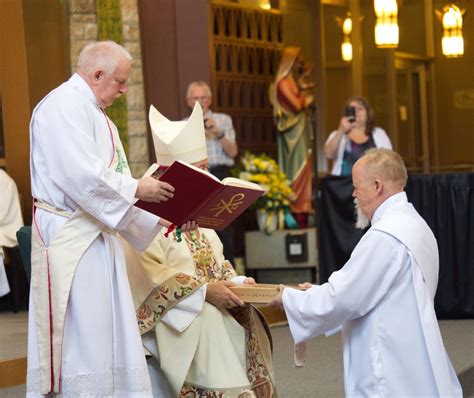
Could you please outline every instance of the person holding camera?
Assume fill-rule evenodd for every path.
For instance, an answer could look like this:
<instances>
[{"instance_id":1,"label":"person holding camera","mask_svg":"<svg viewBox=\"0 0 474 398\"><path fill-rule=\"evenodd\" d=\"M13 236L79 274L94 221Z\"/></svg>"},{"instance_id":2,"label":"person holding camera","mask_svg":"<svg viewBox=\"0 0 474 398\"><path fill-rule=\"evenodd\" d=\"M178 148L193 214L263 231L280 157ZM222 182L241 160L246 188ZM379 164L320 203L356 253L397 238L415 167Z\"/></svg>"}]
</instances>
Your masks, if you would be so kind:
<instances>
[{"instance_id":1,"label":"person holding camera","mask_svg":"<svg viewBox=\"0 0 474 398\"><path fill-rule=\"evenodd\" d=\"M209 172L221 180L224 178L231 176L231 169L234 164L234 160L238 153L238 147L236 141L236 134L233 126L231 117L227 114L214 112L210 109L212 102L212 93L208 84L203 81L194 81L189 84L186 97L188 106L192 110L197 100L200 104L203 112L208 160ZM224 246L224 255L233 265L234 261L234 255L232 245L232 228L230 225L226 230L217 232Z\"/></svg>"},{"instance_id":2,"label":"person holding camera","mask_svg":"<svg viewBox=\"0 0 474 398\"><path fill-rule=\"evenodd\" d=\"M354 164L363 154L367 150L371 148L381 148L392 149L391 141L385 131L381 128L375 126L373 109L365 98L358 96L349 98L344 109L344 113L340 121L338 128L330 134L325 144L324 149L325 156L329 159L334 160L331 175L350 176Z\"/></svg>"}]
</instances>

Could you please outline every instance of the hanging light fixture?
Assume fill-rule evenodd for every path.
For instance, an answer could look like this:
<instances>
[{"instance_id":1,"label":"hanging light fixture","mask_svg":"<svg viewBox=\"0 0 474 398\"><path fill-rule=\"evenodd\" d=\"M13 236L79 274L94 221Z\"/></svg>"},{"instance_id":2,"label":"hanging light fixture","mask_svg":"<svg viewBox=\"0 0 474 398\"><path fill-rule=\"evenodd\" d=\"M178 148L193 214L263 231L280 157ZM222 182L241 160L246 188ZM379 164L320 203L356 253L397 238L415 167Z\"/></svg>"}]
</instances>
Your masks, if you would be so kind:
<instances>
[{"instance_id":1,"label":"hanging light fixture","mask_svg":"<svg viewBox=\"0 0 474 398\"><path fill-rule=\"evenodd\" d=\"M352 60L352 48L351 37L350 37L352 30L352 19L350 18L350 14L347 16L342 23L342 27L343 35L344 36L343 41L341 45L341 51L342 59L347 62L353 61Z\"/></svg>"},{"instance_id":2,"label":"hanging light fixture","mask_svg":"<svg viewBox=\"0 0 474 398\"><path fill-rule=\"evenodd\" d=\"M376 15L375 36L375 42L378 47L383 48L397 48L399 41L399 29L397 19L398 11L397 0L374 0L374 10Z\"/></svg>"},{"instance_id":3,"label":"hanging light fixture","mask_svg":"<svg viewBox=\"0 0 474 398\"><path fill-rule=\"evenodd\" d=\"M437 13L441 20L443 27L442 50L443 54L448 58L461 57L464 53L464 42L462 32L462 21L465 10L460 10L455 4L449 4L444 7L441 13L437 11Z\"/></svg>"},{"instance_id":4,"label":"hanging light fixture","mask_svg":"<svg viewBox=\"0 0 474 398\"><path fill-rule=\"evenodd\" d=\"M260 2L260 6L262 9L269 10L271 9L271 4L270 0L261 0Z\"/></svg>"}]
</instances>

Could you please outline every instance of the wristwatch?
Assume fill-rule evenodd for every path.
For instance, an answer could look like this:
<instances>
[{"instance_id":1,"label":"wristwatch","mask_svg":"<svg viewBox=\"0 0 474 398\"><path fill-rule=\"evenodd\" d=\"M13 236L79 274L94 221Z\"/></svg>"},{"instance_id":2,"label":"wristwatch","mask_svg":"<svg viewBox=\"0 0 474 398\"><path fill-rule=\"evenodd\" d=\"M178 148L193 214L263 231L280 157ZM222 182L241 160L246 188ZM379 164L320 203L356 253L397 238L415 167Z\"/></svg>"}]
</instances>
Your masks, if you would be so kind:
<instances>
[{"instance_id":1,"label":"wristwatch","mask_svg":"<svg viewBox=\"0 0 474 398\"><path fill-rule=\"evenodd\" d=\"M223 132L218 136L217 135L216 139L220 140L225 137L225 133Z\"/></svg>"}]
</instances>

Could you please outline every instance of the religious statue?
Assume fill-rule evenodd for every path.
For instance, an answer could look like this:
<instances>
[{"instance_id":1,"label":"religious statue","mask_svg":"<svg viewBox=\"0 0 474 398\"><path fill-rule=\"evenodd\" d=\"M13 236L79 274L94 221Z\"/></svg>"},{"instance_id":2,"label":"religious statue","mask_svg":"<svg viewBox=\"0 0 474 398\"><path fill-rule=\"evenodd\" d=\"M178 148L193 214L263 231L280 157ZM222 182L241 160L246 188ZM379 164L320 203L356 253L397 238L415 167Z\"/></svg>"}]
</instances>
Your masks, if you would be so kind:
<instances>
[{"instance_id":1,"label":"religious statue","mask_svg":"<svg viewBox=\"0 0 474 398\"><path fill-rule=\"evenodd\" d=\"M273 106L273 112L276 126L279 133L277 137L278 149L278 161L291 183L291 187L295 193L295 199L291 205L292 212L296 214L299 220L298 214L309 214L312 210L312 166L311 143L313 136L309 107L315 100L309 91L315 86L310 80L312 65L304 60L300 47L286 47L283 51L282 56L274 82L270 87L269 92L270 101Z\"/></svg>"}]
</instances>

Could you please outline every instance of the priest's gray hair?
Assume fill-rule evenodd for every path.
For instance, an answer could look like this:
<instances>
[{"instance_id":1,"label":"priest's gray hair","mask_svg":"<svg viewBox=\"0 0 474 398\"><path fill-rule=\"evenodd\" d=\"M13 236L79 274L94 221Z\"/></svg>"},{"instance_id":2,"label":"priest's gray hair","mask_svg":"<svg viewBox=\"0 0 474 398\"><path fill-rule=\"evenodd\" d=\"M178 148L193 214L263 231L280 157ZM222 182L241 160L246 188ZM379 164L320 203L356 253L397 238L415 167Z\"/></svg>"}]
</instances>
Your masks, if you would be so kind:
<instances>
[{"instance_id":1,"label":"priest's gray hair","mask_svg":"<svg viewBox=\"0 0 474 398\"><path fill-rule=\"evenodd\" d=\"M115 70L120 60L124 59L132 61L132 57L128 51L122 46L112 41L99 41L86 45L82 50L79 56L77 68L78 72L87 73L87 74L92 73L96 70L101 70L108 74L112 74Z\"/></svg>"},{"instance_id":2,"label":"priest's gray hair","mask_svg":"<svg viewBox=\"0 0 474 398\"><path fill-rule=\"evenodd\" d=\"M374 178L379 178L385 182L392 183L396 188L401 189L405 188L407 180L407 171L403 159L397 152L383 148L374 148L367 150L361 158L364 159L364 169L368 176Z\"/></svg>"},{"instance_id":3,"label":"priest's gray hair","mask_svg":"<svg viewBox=\"0 0 474 398\"><path fill-rule=\"evenodd\" d=\"M191 98L191 91L196 87L202 87L206 89L208 97L212 97L212 92L209 85L204 81L194 81L189 84L187 90L186 98Z\"/></svg>"}]
</instances>

